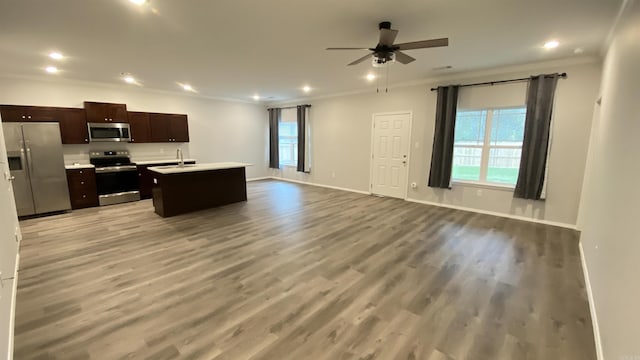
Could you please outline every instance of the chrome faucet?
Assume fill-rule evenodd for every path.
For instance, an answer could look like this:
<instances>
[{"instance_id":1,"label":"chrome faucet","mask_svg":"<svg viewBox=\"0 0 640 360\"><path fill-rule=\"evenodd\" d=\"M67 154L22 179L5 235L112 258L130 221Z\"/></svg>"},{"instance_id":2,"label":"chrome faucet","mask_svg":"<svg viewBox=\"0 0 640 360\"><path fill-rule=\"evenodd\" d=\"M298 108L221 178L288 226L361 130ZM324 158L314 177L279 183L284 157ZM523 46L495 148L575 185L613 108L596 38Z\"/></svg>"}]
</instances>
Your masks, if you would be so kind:
<instances>
[{"instance_id":1,"label":"chrome faucet","mask_svg":"<svg viewBox=\"0 0 640 360\"><path fill-rule=\"evenodd\" d=\"M178 148L177 151L177 159L179 159L179 165L177 165L181 168L185 167L184 166L183 152L182 152L181 148Z\"/></svg>"}]
</instances>

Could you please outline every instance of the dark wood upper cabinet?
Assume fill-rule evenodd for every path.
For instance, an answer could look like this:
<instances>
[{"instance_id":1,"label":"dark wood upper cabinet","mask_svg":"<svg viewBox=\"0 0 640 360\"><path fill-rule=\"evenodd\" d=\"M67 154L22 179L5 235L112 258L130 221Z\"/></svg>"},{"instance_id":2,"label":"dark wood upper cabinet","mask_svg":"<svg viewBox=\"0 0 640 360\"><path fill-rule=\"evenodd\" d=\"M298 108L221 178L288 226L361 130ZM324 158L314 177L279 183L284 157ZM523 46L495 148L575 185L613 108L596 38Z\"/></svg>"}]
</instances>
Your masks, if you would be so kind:
<instances>
[{"instance_id":1,"label":"dark wood upper cabinet","mask_svg":"<svg viewBox=\"0 0 640 360\"><path fill-rule=\"evenodd\" d=\"M172 138L174 142L189 142L189 136L187 115L175 115L172 119L170 123L170 131Z\"/></svg>"},{"instance_id":2,"label":"dark wood upper cabinet","mask_svg":"<svg viewBox=\"0 0 640 360\"><path fill-rule=\"evenodd\" d=\"M89 143L88 131L86 117L84 109L74 108L60 108L56 110L59 114L58 119L63 144L80 144Z\"/></svg>"},{"instance_id":3,"label":"dark wood upper cabinet","mask_svg":"<svg viewBox=\"0 0 640 360\"><path fill-rule=\"evenodd\" d=\"M151 142L151 131L150 127L149 114L145 112L128 112L128 119L130 126L131 138L130 142L135 143L146 143Z\"/></svg>"},{"instance_id":4,"label":"dark wood upper cabinet","mask_svg":"<svg viewBox=\"0 0 640 360\"><path fill-rule=\"evenodd\" d=\"M151 113L149 114L150 128L150 138L151 142L170 142L170 114Z\"/></svg>"},{"instance_id":5,"label":"dark wood upper cabinet","mask_svg":"<svg viewBox=\"0 0 640 360\"><path fill-rule=\"evenodd\" d=\"M59 122L62 144L81 144L89 142L87 124L84 109L80 108L43 107L31 106L24 106L2 105L0 108L0 112L2 116L2 121L7 122Z\"/></svg>"},{"instance_id":6,"label":"dark wood upper cabinet","mask_svg":"<svg viewBox=\"0 0 640 360\"><path fill-rule=\"evenodd\" d=\"M0 108L0 112L3 122L53 122L58 121L58 113L56 112L56 108L50 107L26 106L2 105Z\"/></svg>"},{"instance_id":7,"label":"dark wood upper cabinet","mask_svg":"<svg viewBox=\"0 0 640 360\"><path fill-rule=\"evenodd\" d=\"M105 103L93 102L84 102L84 106L86 113L87 122L92 123L109 123L113 122L124 123L128 122L128 116L126 104Z\"/></svg>"},{"instance_id":8,"label":"dark wood upper cabinet","mask_svg":"<svg viewBox=\"0 0 640 360\"><path fill-rule=\"evenodd\" d=\"M153 142L189 142L188 122L187 115L181 114L150 113L149 116L151 140Z\"/></svg>"},{"instance_id":9,"label":"dark wood upper cabinet","mask_svg":"<svg viewBox=\"0 0 640 360\"><path fill-rule=\"evenodd\" d=\"M71 108L49 107L5 105L0 105L0 113L3 122L59 122L61 134L63 144L78 144L89 143L87 123L101 123L122 122L130 124L131 143L170 142L190 142L189 136L188 117L184 114L150 113L144 112L127 112L125 104L100 103L96 102L84 102L85 108Z\"/></svg>"}]
</instances>

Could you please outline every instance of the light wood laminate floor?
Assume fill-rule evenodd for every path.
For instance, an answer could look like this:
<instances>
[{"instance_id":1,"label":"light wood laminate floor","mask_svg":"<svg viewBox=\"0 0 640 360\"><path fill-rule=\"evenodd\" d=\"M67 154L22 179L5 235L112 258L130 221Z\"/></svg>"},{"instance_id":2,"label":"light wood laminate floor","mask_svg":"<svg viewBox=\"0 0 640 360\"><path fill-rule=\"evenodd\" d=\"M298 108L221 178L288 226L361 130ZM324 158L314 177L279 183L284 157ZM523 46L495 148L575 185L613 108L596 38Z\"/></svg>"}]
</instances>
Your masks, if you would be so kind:
<instances>
[{"instance_id":1,"label":"light wood laminate floor","mask_svg":"<svg viewBox=\"0 0 640 360\"><path fill-rule=\"evenodd\" d=\"M467 212L278 181L261 181L248 183L248 202L166 219L155 214L150 201L87 209L50 217L22 221L23 234L17 301L15 359L365 359L545 359L595 359L594 341L575 231Z\"/></svg>"}]
</instances>

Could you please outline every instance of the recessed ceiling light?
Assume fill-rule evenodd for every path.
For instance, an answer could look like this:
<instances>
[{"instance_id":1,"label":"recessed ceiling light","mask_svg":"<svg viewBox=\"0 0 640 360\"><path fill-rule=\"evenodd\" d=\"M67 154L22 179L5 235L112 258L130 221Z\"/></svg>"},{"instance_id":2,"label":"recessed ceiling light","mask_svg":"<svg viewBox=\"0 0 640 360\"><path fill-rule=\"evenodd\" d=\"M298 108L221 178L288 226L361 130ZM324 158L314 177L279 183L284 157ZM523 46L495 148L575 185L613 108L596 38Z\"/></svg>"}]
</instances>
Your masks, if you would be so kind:
<instances>
[{"instance_id":1,"label":"recessed ceiling light","mask_svg":"<svg viewBox=\"0 0 640 360\"><path fill-rule=\"evenodd\" d=\"M56 73L60 70L57 67L53 66L49 66L45 68L46 72L51 73Z\"/></svg>"},{"instance_id":2,"label":"recessed ceiling light","mask_svg":"<svg viewBox=\"0 0 640 360\"><path fill-rule=\"evenodd\" d=\"M576 48L574 51L575 54L582 54L584 53L584 49L582 48Z\"/></svg>"},{"instance_id":3,"label":"recessed ceiling light","mask_svg":"<svg viewBox=\"0 0 640 360\"><path fill-rule=\"evenodd\" d=\"M138 5L142 5L146 3L146 0L129 0L130 2L135 4Z\"/></svg>"},{"instance_id":4,"label":"recessed ceiling light","mask_svg":"<svg viewBox=\"0 0 640 360\"><path fill-rule=\"evenodd\" d=\"M51 52L49 55L50 58L55 60L59 60L63 59L63 55L61 53L57 52Z\"/></svg>"},{"instance_id":5,"label":"recessed ceiling light","mask_svg":"<svg viewBox=\"0 0 640 360\"><path fill-rule=\"evenodd\" d=\"M311 88L308 86L304 86L302 89L303 91L307 93L311 91Z\"/></svg>"},{"instance_id":6,"label":"recessed ceiling light","mask_svg":"<svg viewBox=\"0 0 640 360\"><path fill-rule=\"evenodd\" d=\"M253 99L257 101L260 100L260 96L256 94L256 95L253 96Z\"/></svg>"},{"instance_id":7,"label":"recessed ceiling light","mask_svg":"<svg viewBox=\"0 0 640 360\"><path fill-rule=\"evenodd\" d=\"M366 79L369 81L373 81L376 77L373 73L370 73L366 75Z\"/></svg>"},{"instance_id":8,"label":"recessed ceiling light","mask_svg":"<svg viewBox=\"0 0 640 360\"><path fill-rule=\"evenodd\" d=\"M185 91L193 91L193 89L191 85L187 84L183 84L182 86Z\"/></svg>"},{"instance_id":9,"label":"recessed ceiling light","mask_svg":"<svg viewBox=\"0 0 640 360\"><path fill-rule=\"evenodd\" d=\"M132 84L136 82L135 78L131 76L125 76L124 79L124 81L130 84Z\"/></svg>"},{"instance_id":10,"label":"recessed ceiling light","mask_svg":"<svg viewBox=\"0 0 640 360\"><path fill-rule=\"evenodd\" d=\"M556 40L553 40L549 41L544 44L544 48L548 49L552 49L557 47L559 46L559 42Z\"/></svg>"}]
</instances>

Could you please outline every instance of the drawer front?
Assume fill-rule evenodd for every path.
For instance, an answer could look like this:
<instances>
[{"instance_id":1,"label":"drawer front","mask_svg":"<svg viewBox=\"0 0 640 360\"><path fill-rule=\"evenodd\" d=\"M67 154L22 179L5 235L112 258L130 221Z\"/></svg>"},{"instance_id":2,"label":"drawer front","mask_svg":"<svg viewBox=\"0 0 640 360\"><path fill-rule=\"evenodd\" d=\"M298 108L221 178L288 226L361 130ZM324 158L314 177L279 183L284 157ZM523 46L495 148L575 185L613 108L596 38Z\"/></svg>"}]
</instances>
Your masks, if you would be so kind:
<instances>
[{"instance_id":1,"label":"drawer front","mask_svg":"<svg viewBox=\"0 0 640 360\"><path fill-rule=\"evenodd\" d=\"M99 206L95 175L95 169L81 169L75 170L67 170L67 177L72 208L75 209L97 206Z\"/></svg>"}]
</instances>

